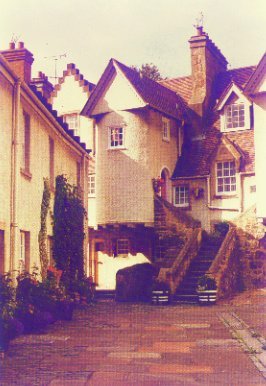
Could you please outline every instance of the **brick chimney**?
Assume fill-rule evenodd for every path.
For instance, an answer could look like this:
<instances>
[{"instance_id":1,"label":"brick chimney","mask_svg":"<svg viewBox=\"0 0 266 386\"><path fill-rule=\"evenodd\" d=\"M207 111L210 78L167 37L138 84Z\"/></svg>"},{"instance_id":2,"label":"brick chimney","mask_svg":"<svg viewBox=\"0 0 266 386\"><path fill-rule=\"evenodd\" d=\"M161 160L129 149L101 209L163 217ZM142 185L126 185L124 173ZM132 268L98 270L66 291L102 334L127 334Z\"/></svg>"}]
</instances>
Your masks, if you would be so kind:
<instances>
[{"instance_id":1,"label":"brick chimney","mask_svg":"<svg viewBox=\"0 0 266 386\"><path fill-rule=\"evenodd\" d=\"M192 96L189 102L190 107L201 117L203 117L209 105L213 81L215 77L218 73L226 71L227 67L227 61L221 52L204 31L202 26L197 26L197 35L190 38L189 42L191 51L192 82Z\"/></svg>"},{"instance_id":2,"label":"brick chimney","mask_svg":"<svg viewBox=\"0 0 266 386\"><path fill-rule=\"evenodd\" d=\"M35 86L37 91L40 92L43 97L48 101L53 90L53 85L49 82L48 78L44 73L40 71L37 77L32 79L31 81L31 85Z\"/></svg>"},{"instance_id":3,"label":"brick chimney","mask_svg":"<svg viewBox=\"0 0 266 386\"><path fill-rule=\"evenodd\" d=\"M9 62L12 69L17 75L19 77L27 83L29 84L31 80L31 67L34 60L32 53L25 48L23 42L19 42L17 48L15 47L15 43L11 42L9 45L9 49L1 51L0 52L5 58Z\"/></svg>"}]
</instances>

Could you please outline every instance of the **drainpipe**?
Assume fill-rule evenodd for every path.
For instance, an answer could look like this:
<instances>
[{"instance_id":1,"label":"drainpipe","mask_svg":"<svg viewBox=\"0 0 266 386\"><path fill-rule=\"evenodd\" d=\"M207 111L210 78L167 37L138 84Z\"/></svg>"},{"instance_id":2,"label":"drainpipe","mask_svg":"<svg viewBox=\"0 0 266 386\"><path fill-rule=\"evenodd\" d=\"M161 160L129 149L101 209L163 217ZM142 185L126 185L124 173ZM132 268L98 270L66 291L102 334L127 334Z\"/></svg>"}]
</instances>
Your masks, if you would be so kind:
<instances>
[{"instance_id":1,"label":"drainpipe","mask_svg":"<svg viewBox=\"0 0 266 386\"><path fill-rule=\"evenodd\" d=\"M85 234L83 247L84 249L84 269L87 276L88 265L87 262L87 257L88 253L87 249L88 243L88 223L87 218L89 214L88 213L88 202L87 181L87 168L86 157L83 153L82 158L82 194L83 204L86 211L87 215L84 220L84 226Z\"/></svg>"},{"instance_id":2,"label":"drainpipe","mask_svg":"<svg viewBox=\"0 0 266 386\"><path fill-rule=\"evenodd\" d=\"M14 270L16 267L16 253L18 242L18 225L17 221L18 193L18 175L19 171L18 162L18 149L19 141L18 143L19 123L20 95L21 80L19 79L15 81L13 92L12 105L12 135L11 158L11 181L10 204L10 256L9 269L14 276Z\"/></svg>"}]
</instances>

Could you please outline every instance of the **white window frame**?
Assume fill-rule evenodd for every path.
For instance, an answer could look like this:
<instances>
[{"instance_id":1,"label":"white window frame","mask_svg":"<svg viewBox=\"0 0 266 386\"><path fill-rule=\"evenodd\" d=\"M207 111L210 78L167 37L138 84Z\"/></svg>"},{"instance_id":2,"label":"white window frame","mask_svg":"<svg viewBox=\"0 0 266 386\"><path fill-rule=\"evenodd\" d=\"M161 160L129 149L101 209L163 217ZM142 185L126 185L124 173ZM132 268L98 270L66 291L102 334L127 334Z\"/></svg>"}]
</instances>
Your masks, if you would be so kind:
<instances>
[{"instance_id":1,"label":"white window frame","mask_svg":"<svg viewBox=\"0 0 266 386\"><path fill-rule=\"evenodd\" d=\"M174 206L179 207L188 207L189 205L189 186L184 184L184 185L173 186L173 202ZM176 195L178 194L178 196ZM178 193L177 192L178 190Z\"/></svg>"},{"instance_id":2,"label":"white window frame","mask_svg":"<svg viewBox=\"0 0 266 386\"><path fill-rule=\"evenodd\" d=\"M125 147L125 128L122 126L111 126L113 127L108 127L108 148L111 149L124 149ZM112 136L114 135L118 135L118 136L117 140L112 141ZM113 131L117 131L118 129L118 133L113 133ZM122 140L122 143L118 143L121 141L119 140ZM116 143L117 141L117 145ZM121 135L121 138L120 137Z\"/></svg>"},{"instance_id":3,"label":"white window frame","mask_svg":"<svg viewBox=\"0 0 266 386\"><path fill-rule=\"evenodd\" d=\"M127 256L130 250L130 246L129 239L124 238L122 239L117 239L116 245L117 247L117 256Z\"/></svg>"},{"instance_id":4,"label":"white window frame","mask_svg":"<svg viewBox=\"0 0 266 386\"><path fill-rule=\"evenodd\" d=\"M77 112L73 112L73 113L64 114L64 122L68 124L68 126L69 130L73 130L74 136L80 136L80 117L78 113ZM71 118L76 118L72 121L71 123ZM70 121L67 120L70 119ZM72 124L73 123L75 124Z\"/></svg>"},{"instance_id":5,"label":"white window frame","mask_svg":"<svg viewBox=\"0 0 266 386\"><path fill-rule=\"evenodd\" d=\"M229 131L238 129L242 130L245 128L246 124L246 118L247 120L246 113L245 105L242 101L238 103L234 103L226 105L224 110L225 118L225 122L224 120L225 125L224 127L225 131ZM228 125L232 125L229 128Z\"/></svg>"},{"instance_id":6,"label":"white window frame","mask_svg":"<svg viewBox=\"0 0 266 386\"><path fill-rule=\"evenodd\" d=\"M96 180L96 176L94 172L93 174L89 174L88 177L88 197L95 197L96 193L96 184L95 186Z\"/></svg>"},{"instance_id":7,"label":"white window frame","mask_svg":"<svg viewBox=\"0 0 266 386\"><path fill-rule=\"evenodd\" d=\"M164 117L162 117L162 139L165 141L169 142L170 140L170 120Z\"/></svg>"},{"instance_id":8,"label":"white window frame","mask_svg":"<svg viewBox=\"0 0 266 386\"><path fill-rule=\"evenodd\" d=\"M224 161L217 161L216 164L216 194L219 195L235 195L237 192L237 183L236 168L236 164L234 160L226 161L228 160ZM219 185L223 187L223 190L219 190ZM229 190L225 190L225 186L229 186ZM221 169L220 167L219 165L221 165ZM218 182L222 182L222 186L221 183Z\"/></svg>"}]
</instances>

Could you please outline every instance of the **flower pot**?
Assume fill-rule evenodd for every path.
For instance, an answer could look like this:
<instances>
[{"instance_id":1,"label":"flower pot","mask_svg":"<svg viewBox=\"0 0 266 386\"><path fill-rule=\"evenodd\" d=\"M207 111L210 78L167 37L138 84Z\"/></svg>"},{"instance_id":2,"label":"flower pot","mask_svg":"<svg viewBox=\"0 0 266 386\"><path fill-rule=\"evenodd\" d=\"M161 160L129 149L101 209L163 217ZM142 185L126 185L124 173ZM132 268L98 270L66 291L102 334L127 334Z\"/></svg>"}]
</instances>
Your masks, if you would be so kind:
<instances>
[{"instance_id":1,"label":"flower pot","mask_svg":"<svg viewBox=\"0 0 266 386\"><path fill-rule=\"evenodd\" d=\"M57 304L57 315L58 319L65 320L72 320L73 314L74 306L72 302L62 301L58 301Z\"/></svg>"},{"instance_id":2,"label":"flower pot","mask_svg":"<svg viewBox=\"0 0 266 386\"><path fill-rule=\"evenodd\" d=\"M205 305L215 304L216 300L217 292L217 290L200 290L202 291L197 291L198 296L198 300L200 304L207 304Z\"/></svg>"},{"instance_id":3,"label":"flower pot","mask_svg":"<svg viewBox=\"0 0 266 386\"><path fill-rule=\"evenodd\" d=\"M152 290L152 295L151 300L152 304L157 305L168 305L170 302L170 290L164 289L156 289Z\"/></svg>"}]
</instances>

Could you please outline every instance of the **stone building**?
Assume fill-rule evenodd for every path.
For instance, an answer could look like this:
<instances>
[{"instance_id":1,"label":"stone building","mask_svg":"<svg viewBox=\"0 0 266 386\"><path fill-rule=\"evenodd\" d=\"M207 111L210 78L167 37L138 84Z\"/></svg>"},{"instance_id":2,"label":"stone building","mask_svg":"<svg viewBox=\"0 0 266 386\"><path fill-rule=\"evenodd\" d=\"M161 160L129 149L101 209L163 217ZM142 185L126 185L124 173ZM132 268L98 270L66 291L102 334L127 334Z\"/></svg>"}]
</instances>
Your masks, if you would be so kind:
<instances>
[{"instance_id":1,"label":"stone building","mask_svg":"<svg viewBox=\"0 0 266 386\"><path fill-rule=\"evenodd\" d=\"M84 144L68 130L67 125L60 119L47 102L53 89L46 76L40 72L36 78L31 79L31 68L33 61L33 54L25 48L23 43L18 43L17 48L13 42L8 49L0 52L0 80L1 100L0 113L1 139L0 198L1 202L0 211L0 268L1 272L12 270L30 269L34 264L40 266L38 238L40 227L40 218L42 197L44 185L44 178L49 178L51 194L53 200L56 175L65 174L70 183L81 186L84 206L87 210L87 173L89 158L89 152ZM47 220L48 234L47 245L51 256L52 238L51 215Z\"/></svg>"},{"instance_id":2,"label":"stone building","mask_svg":"<svg viewBox=\"0 0 266 386\"><path fill-rule=\"evenodd\" d=\"M94 119L96 126L96 227L89 229L89 250L90 270L101 288L114 288L116 271L120 267L154 259L158 255L156 251L158 240L154 194L161 197L163 205L168 212L179 213L176 218L184 218L187 225L190 219L199 221L202 229L210 232L218 222L227 221L238 225L246 235L244 222L257 231L249 236L256 240L253 255L248 257L245 253L249 246L243 247L242 268L247 272L256 271L255 275L261 284L265 269L258 252L262 247L259 240L264 234L263 222L266 218L264 171L266 137L264 132L265 118L265 55L259 65L227 70L227 60L202 27L197 27L197 34L189 40L191 55L191 75L157 82L151 80L116 60L111 60L87 102L81 114Z\"/></svg>"}]
</instances>

